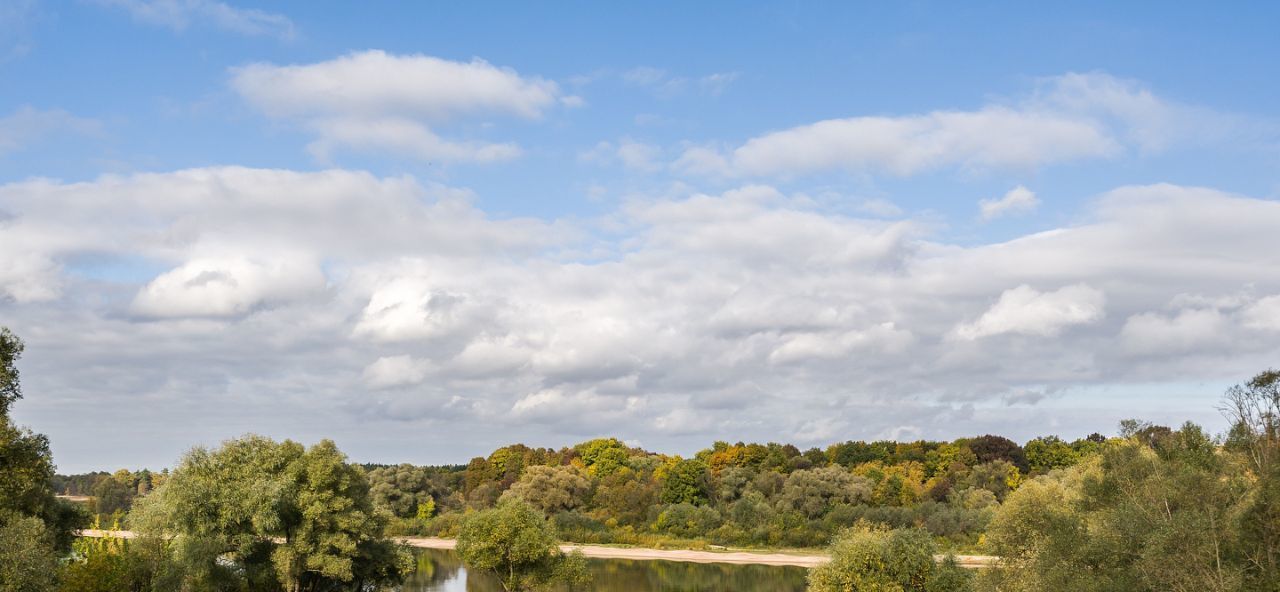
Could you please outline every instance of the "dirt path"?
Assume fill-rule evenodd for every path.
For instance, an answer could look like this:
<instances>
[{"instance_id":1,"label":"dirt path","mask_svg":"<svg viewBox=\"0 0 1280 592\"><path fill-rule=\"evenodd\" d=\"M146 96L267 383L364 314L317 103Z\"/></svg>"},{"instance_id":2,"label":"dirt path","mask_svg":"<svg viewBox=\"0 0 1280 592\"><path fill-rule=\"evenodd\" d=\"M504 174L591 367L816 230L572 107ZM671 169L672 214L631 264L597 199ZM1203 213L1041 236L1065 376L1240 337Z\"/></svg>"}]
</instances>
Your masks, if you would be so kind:
<instances>
[{"instance_id":1,"label":"dirt path","mask_svg":"<svg viewBox=\"0 0 1280 592\"><path fill-rule=\"evenodd\" d=\"M585 557L607 559L654 560L701 563L753 564L758 565L812 567L828 561L828 556L820 554L802 554L732 551L668 550L567 544L560 547L566 552L580 550ZM410 547L453 550L456 545L456 539L420 537L402 537L397 539ZM988 556L963 555L957 556L960 566L968 568L981 568L990 566L997 558ZM118 536L124 538L134 538L134 533L127 531L82 530L79 535L89 537Z\"/></svg>"}]
</instances>

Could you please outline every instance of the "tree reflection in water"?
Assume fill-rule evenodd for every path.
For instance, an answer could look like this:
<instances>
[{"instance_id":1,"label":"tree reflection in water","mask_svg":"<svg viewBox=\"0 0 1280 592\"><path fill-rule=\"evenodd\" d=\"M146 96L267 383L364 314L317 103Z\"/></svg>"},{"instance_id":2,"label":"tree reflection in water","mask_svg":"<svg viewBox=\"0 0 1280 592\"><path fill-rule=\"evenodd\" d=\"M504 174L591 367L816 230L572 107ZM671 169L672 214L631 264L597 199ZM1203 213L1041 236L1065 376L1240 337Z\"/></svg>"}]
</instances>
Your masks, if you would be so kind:
<instances>
[{"instance_id":1,"label":"tree reflection in water","mask_svg":"<svg viewBox=\"0 0 1280 592\"><path fill-rule=\"evenodd\" d=\"M597 592L798 592L805 590L805 568L749 565L703 564L662 561L592 560L588 562L594 581L585 589ZM442 550L423 550L418 556L418 570L402 587L402 592L503 592L497 579L482 573L467 573L456 553Z\"/></svg>"}]
</instances>

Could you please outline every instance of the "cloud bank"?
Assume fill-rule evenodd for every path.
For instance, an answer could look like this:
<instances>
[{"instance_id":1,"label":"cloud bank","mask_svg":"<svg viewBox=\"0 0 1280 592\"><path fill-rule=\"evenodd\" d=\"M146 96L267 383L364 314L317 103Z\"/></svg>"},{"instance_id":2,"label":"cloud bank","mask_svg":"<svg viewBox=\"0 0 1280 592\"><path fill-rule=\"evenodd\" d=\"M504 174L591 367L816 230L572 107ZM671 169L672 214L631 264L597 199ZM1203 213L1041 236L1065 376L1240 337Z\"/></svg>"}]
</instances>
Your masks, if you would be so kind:
<instances>
[{"instance_id":1,"label":"cloud bank","mask_svg":"<svg viewBox=\"0 0 1280 592\"><path fill-rule=\"evenodd\" d=\"M920 220L865 218L823 208L811 197L754 184L723 192L634 198L605 219L552 222L488 216L461 189L341 169L316 172L222 167L100 178L79 184L37 179L0 186L0 252L0 310L31 343L30 389L125 406L211 415L209 431L297 408L312 430L342 432L344 425L430 431L442 438L462 438L479 451L510 431L555 433L558 443L605 432L657 445L717 437L777 439L819 443L832 437L879 437L915 431L948 437L960 420L969 428L1011 421L1034 428L1041 401L1093 386L1240 376L1267 366L1280 330L1279 203L1202 188L1160 185L1121 187L1096 197L1084 221L998 243L961 246L936 240Z\"/></svg>"}]
</instances>

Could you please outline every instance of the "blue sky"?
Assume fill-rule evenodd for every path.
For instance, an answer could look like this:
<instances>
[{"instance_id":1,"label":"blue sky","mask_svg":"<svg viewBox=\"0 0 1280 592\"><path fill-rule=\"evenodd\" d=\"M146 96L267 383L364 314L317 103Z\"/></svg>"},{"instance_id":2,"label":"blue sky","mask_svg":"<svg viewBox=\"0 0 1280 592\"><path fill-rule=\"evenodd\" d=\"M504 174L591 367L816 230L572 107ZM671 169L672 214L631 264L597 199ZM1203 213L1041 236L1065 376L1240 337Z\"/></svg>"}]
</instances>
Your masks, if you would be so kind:
<instances>
[{"instance_id":1,"label":"blue sky","mask_svg":"<svg viewBox=\"0 0 1280 592\"><path fill-rule=\"evenodd\" d=\"M1275 362L1280 336L1280 290L1273 225L1280 189L1280 80L1270 74L1280 54L1274 3L1081 3L1049 8L1020 3L573 3L358 4L134 0L19 2L0 10L0 250L0 318L30 342L22 419L52 436L60 465L68 469L165 464L187 446L253 431L308 440L331 435L361 460L458 462L513 439L558 446L606 432L661 450L686 453L716 438L782 440L821 445L846 438L945 437L991 431L1018 437L1108 431L1122 417L1218 422L1213 403L1223 387ZM145 447L124 436L158 429Z\"/></svg>"}]
</instances>

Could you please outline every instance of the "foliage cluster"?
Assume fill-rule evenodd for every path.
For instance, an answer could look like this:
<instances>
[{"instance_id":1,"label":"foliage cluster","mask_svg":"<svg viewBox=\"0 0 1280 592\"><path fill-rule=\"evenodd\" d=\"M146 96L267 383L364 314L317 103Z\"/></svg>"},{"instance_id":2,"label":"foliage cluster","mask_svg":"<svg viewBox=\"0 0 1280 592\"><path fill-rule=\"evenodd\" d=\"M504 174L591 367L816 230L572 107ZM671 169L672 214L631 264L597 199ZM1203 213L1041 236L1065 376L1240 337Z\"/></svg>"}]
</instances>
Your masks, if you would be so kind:
<instances>
[{"instance_id":1,"label":"foliage cluster","mask_svg":"<svg viewBox=\"0 0 1280 592\"><path fill-rule=\"evenodd\" d=\"M1102 445L1099 453L1074 466L1026 482L1001 507L986 533L991 552L1003 558L999 567L986 573L980 585L984 590L1010 592L1041 590L1274 592L1280 589L1280 475L1274 459L1280 458L1280 374L1269 371L1228 392L1224 410L1234 425L1225 441L1213 438L1191 422L1175 430L1135 421L1126 422L1122 431L1124 439Z\"/></svg>"},{"instance_id":2,"label":"foliage cluster","mask_svg":"<svg viewBox=\"0 0 1280 592\"><path fill-rule=\"evenodd\" d=\"M369 477L385 506L399 518L393 525L394 533L457 536L464 512L492 508L502 499L519 498L552 517L565 537L576 542L633 544L658 547L710 545L815 547L824 545L838 532L859 519L893 528L921 527L953 547L974 547L997 505L1029 476L1073 465L1095 452L1105 439L1098 435L1068 443L1056 437L1037 438L1024 447L1004 438L989 435L946 442L846 442L802 451L793 445L718 442L690 458L657 454L628 446L615 438L600 438L557 450L508 445L457 469L403 465L384 472L372 472ZM414 508L429 496L438 515L424 524Z\"/></svg>"}]
</instances>

